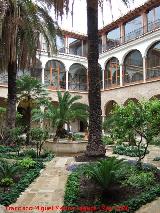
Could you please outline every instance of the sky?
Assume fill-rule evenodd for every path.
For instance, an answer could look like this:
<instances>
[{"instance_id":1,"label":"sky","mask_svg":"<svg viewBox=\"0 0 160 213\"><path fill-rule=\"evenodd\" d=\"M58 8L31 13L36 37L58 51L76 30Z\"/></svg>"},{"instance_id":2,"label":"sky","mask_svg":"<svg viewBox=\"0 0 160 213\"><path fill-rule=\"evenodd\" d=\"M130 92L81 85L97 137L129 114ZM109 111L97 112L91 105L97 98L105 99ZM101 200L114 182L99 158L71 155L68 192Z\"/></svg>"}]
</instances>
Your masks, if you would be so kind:
<instances>
[{"instance_id":1,"label":"sky","mask_svg":"<svg viewBox=\"0 0 160 213\"><path fill-rule=\"evenodd\" d=\"M68 15L68 17L67 18L65 14L62 19L62 22L60 18L59 18L58 22L60 27L63 29L76 32L87 34L87 23L86 4L86 0L74 0L73 19L73 27L72 24L72 18L71 14L72 8L72 4L70 4L70 12ZM137 7L144 4L147 0L134 0L134 4L132 0L130 0L130 4L128 8L123 4L121 0L111 0L112 2L112 11L111 13L111 8L109 2L110 1L104 0L103 15L103 19L102 16L102 12L100 8L99 9L99 29L103 27L103 23L105 26L115 20L122 16L131 10L132 10ZM113 15L113 21L112 19L112 13Z\"/></svg>"}]
</instances>

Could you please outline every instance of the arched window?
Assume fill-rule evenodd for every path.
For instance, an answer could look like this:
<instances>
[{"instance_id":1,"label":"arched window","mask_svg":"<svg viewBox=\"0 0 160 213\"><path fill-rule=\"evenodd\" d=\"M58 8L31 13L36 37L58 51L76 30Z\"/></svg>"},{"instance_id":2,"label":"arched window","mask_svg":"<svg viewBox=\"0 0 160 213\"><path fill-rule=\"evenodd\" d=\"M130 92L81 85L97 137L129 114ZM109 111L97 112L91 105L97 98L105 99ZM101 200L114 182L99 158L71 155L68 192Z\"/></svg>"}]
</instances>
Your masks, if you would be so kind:
<instances>
[{"instance_id":1,"label":"arched window","mask_svg":"<svg viewBox=\"0 0 160 213\"><path fill-rule=\"evenodd\" d=\"M109 116L111 112L114 108L117 103L113 100L111 100L106 104L105 109L105 114L107 118Z\"/></svg>"},{"instance_id":2,"label":"arched window","mask_svg":"<svg viewBox=\"0 0 160 213\"><path fill-rule=\"evenodd\" d=\"M147 74L146 76L148 80L151 79L159 78L160 76L160 42L159 42L155 44L148 50L147 57Z\"/></svg>"},{"instance_id":3,"label":"arched window","mask_svg":"<svg viewBox=\"0 0 160 213\"><path fill-rule=\"evenodd\" d=\"M59 61L55 60L51 60L46 63L45 72L45 84L48 85L52 86L53 89L65 89L66 87L66 76L65 67L63 63Z\"/></svg>"},{"instance_id":4,"label":"arched window","mask_svg":"<svg viewBox=\"0 0 160 213\"><path fill-rule=\"evenodd\" d=\"M72 65L71 66L69 70L69 80L68 84L69 86L69 90L77 90L86 91L87 89L87 69L82 65L77 63Z\"/></svg>"},{"instance_id":5,"label":"arched window","mask_svg":"<svg viewBox=\"0 0 160 213\"><path fill-rule=\"evenodd\" d=\"M33 60L29 67L24 69L19 69L17 73L17 78L20 78L24 75L28 75L35 78L36 79L40 81L42 80L42 64L40 60L36 58L37 59Z\"/></svg>"},{"instance_id":6,"label":"arched window","mask_svg":"<svg viewBox=\"0 0 160 213\"><path fill-rule=\"evenodd\" d=\"M143 79L143 61L142 56L140 52L141 51L135 50L134 50L130 52L126 57L124 61L124 83L126 84L134 82L142 81Z\"/></svg>"},{"instance_id":7,"label":"arched window","mask_svg":"<svg viewBox=\"0 0 160 213\"><path fill-rule=\"evenodd\" d=\"M119 62L117 58L114 57L110 59L106 65L105 69L104 78L105 84L105 88L109 88L114 87L120 85L120 69Z\"/></svg>"}]
</instances>

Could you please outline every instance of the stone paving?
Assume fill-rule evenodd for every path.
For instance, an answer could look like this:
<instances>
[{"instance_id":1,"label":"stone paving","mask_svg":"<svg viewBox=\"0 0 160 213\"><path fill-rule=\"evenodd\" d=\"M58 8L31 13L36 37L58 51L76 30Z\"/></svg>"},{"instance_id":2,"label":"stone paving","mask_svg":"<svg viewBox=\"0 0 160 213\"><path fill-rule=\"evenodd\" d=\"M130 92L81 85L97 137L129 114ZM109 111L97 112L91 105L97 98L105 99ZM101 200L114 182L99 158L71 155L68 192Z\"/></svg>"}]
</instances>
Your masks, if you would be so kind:
<instances>
[{"instance_id":1,"label":"stone paving","mask_svg":"<svg viewBox=\"0 0 160 213\"><path fill-rule=\"evenodd\" d=\"M7 213L11 212L14 213L40 213L42 209L41 209L36 206L44 207L57 206L63 206L63 201L65 186L69 172L66 169L67 165L74 161L74 157L55 157L54 159L46 164L46 168L42 171L40 175L21 195L18 199L16 203L11 205L11 207L19 207L23 206L28 207L35 207L38 209L35 209L31 211L18 211L14 209L14 211L9 211L8 209ZM47 211L43 211L44 212L57 213L61 211L59 210L51 210Z\"/></svg>"},{"instance_id":2,"label":"stone paving","mask_svg":"<svg viewBox=\"0 0 160 213\"><path fill-rule=\"evenodd\" d=\"M65 186L69 172L66 169L67 166L75 163L74 158L72 157L56 157L51 161L47 163L46 164L46 169L42 170L40 175L20 196L15 204L11 205L13 207L18 207L22 206L29 207L39 206L43 207L58 206L63 206L63 202ZM159 213L160 211L160 198L158 198L158 199L146 205L141 207L136 213ZM153 158L156 157L160 156L160 148L154 146L150 146L149 148L150 152L147 156L143 161L143 162L147 163L151 163L160 168L160 161L153 161ZM42 212L59 213L60 211L61 210L40 211L37 209L35 209L31 211L7 211L7 213L11 212L14 213L37 213ZM106 153L107 156L113 156L111 147L108 147ZM133 158L124 156L115 155L113 155L118 157L119 158L131 159L132 160L137 158Z\"/></svg>"}]
</instances>

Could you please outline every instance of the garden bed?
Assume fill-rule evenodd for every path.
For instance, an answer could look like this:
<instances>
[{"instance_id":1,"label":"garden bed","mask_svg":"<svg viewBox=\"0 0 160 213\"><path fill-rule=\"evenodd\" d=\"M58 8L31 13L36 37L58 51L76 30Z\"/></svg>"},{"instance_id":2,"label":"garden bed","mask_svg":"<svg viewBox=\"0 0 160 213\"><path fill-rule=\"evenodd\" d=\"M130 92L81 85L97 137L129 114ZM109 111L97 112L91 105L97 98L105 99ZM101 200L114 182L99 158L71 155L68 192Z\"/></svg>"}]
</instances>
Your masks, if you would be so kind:
<instances>
[{"instance_id":1,"label":"garden bed","mask_svg":"<svg viewBox=\"0 0 160 213\"><path fill-rule=\"evenodd\" d=\"M93 179L87 175L88 165L84 165L80 166L76 169L73 167L75 171L72 172L67 181L64 202L64 206L71 206L76 207L76 210L68 211L61 211L64 213L70 212L75 213L82 212L82 207L86 206L90 207L94 207L96 208L92 211L89 210L89 212L107 212L105 208L107 206L111 206L110 212L120 212L119 210L115 209L121 206L128 209L124 210L126 209L121 210L121 212L130 212L130 213L134 212L143 205L153 200L160 195L160 171L151 166L146 167L145 164L141 172L133 165L125 161L125 168L118 170L116 175L116 180L110 184L108 188L104 192L104 188ZM151 179L153 175L154 179L154 185ZM147 177L146 181L141 178L141 176L144 176L144 179ZM134 177L133 177L133 169L134 171ZM130 180L130 175L132 177ZM86 212L86 209L83 211Z\"/></svg>"}]
</instances>

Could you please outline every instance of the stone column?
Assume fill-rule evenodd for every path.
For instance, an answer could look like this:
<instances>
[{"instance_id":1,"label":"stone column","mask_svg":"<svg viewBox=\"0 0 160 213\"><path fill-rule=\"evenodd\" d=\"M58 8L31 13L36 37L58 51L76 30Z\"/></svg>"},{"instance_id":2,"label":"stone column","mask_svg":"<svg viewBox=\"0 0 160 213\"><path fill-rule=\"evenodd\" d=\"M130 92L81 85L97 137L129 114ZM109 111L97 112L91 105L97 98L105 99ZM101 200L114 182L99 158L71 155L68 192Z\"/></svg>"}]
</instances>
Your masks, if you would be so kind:
<instances>
[{"instance_id":1,"label":"stone column","mask_svg":"<svg viewBox=\"0 0 160 213\"><path fill-rule=\"evenodd\" d=\"M120 64L120 85L122 88L123 84L123 64Z\"/></svg>"},{"instance_id":2,"label":"stone column","mask_svg":"<svg viewBox=\"0 0 160 213\"><path fill-rule=\"evenodd\" d=\"M107 38L105 37L107 37L105 33L102 35L102 54L106 49L106 42Z\"/></svg>"},{"instance_id":3,"label":"stone column","mask_svg":"<svg viewBox=\"0 0 160 213\"><path fill-rule=\"evenodd\" d=\"M119 28L120 26L120 42L122 45L125 41L125 26L122 22L122 24L120 24Z\"/></svg>"},{"instance_id":4,"label":"stone column","mask_svg":"<svg viewBox=\"0 0 160 213\"><path fill-rule=\"evenodd\" d=\"M141 16L142 16L142 23L143 29L143 33L146 33L147 31L147 15L144 11Z\"/></svg>"},{"instance_id":5,"label":"stone column","mask_svg":"<svg viewBox=\"0 0 160 213\"><path fill-rule=\"evenodd\" d=\"M84 44L82 39L81 43L82 47L82 58L84 55Z\"/></svg>"},{"instance_id":6,"label":"stone column","mask_svg":"<svg viewBox=\"0 0 160 213\"><path fill-rule=\"evenodd\" d=\"M146 80L146 56L144 56L143 59L143 81L145 84Z\"/></svg>"},{"instance_id":7,"label":"stone column","mask_svg":"<svg viewBox=\"0 0 160 213\"><path fill-rule=\"evenodd\" d=\"M68 73L69 73L67 69L66 71L66 91L70 90L69 89L68 78Z\"/></svg>"},{"instance_id":8,"label":"stone column","mask_svg":"<svg viewBox=\"0 0 160 213\"><path fill-rule=\"evenodd\" d=\"M44 74L45 70L44 66L43 68L42 66L42 77L41 75L42 79L41 77L42 83L43 85L45 82Z\"/></svg>"},{"instance_id":9,"label":"stone column","mask_svg":"<svg viewBox=\"0 0 160 213\"><path fill-rule=\"evenodd\" d=\"M68 36L65 36L65 53L68 54L69 53L68 44Z\"/></svg>"},{"instance_id":10,"label":"stone column","mask_svg":"<svg viewBox=\"0 0 160 213\"><path fill-rule=\"evenodd\" d=\"M102 73L102 86L103 84L102 88L103 92L105 88L104 76L105 78L104 74L105 70L103 68Z\"/></svg>"}]
</instances>

